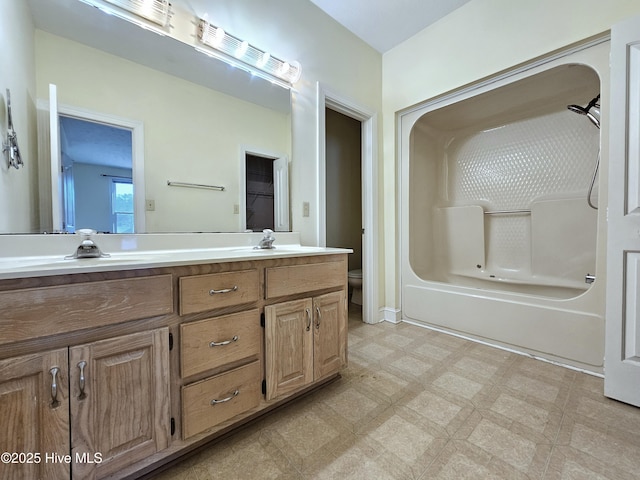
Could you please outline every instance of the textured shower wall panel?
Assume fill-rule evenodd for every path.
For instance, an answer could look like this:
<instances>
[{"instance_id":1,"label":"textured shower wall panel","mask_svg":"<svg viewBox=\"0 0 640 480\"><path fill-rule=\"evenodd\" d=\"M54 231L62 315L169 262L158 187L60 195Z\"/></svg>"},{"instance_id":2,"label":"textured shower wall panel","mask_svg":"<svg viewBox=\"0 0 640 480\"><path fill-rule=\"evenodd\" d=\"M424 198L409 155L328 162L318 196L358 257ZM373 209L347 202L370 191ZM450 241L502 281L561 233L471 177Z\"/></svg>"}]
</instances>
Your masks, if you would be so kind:
<instances>
[{"instance_id":1,"label":"textured shower wall panel","mask_svg":"<svg viewBox=\"0 0 640 480\"><path fill-rule=\"evenodd\" d=\"M448 172L445 196L449 206L480 205L487 210L529 210L534 201L547 198L567 198L586 195L597 157L599 142L599 131L584 118L564 110L517 121L498 127L459 136L451 142L446 154ZM528 215L486 215L485 222L487 270L531 272L531 223Z\"/></svg>"},{"instance_id":2,"label":"textured shower wall panel","mask_svg":"<svg viewBox=\"0 0 640 480\"><path fill-rule=\"evenodd\" d=\"M466 206L464 207L452 207L436 209L437 229L443 237L441 242L443 255L443 259L446 263L446 270L452 273L463 275L475 274L476 270L483 267L485 263L484 228L483 209L478 206Z\"/></svg>"},{"instance_id":3,"label":"textured shower wall panel","mask_svg":"<svg viewBox=\"0 0 640 480\"><path fill-rule=\"evenodd\" d=\"M532 203L531 225L533 242L531 255L534 274L542 277L561 278L581 284L587 273L594 273L594 267L596 259L596 239L597 211L589 207L583 197L574 199L550 200Z\"/></svg>"},{"instance_id":4,"label":"textured shower wall panel","mask_svg":"<svg viewBox=\"0 0 640 480\"><path fill-rule=\"evenodd\" d=\"M517 214L515 215L485 216L485 231L487 250L487 258L485 270L497 272L514 271L525 273L531 273L530 249L531 245L530 222L528 215Z\"/></svg>"}]
</instances>

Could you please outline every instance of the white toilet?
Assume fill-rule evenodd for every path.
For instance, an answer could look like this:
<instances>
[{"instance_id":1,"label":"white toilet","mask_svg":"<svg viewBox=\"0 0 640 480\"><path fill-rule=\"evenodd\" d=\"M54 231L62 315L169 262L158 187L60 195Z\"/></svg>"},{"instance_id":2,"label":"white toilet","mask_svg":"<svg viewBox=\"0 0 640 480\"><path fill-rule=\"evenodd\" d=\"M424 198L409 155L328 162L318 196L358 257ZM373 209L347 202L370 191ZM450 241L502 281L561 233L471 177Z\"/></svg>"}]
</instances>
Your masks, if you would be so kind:
<instances>
[{"instance_id":1,"label":"white toilet","mask_svg":"<svg viewBox=\"0 0 640 480\"><path fill-rule=\"evenodd\" d=\"M358 305L362 305L362 269L357 269L348 271L348 285L352 292L351 295L351 303Z\"/></svg>"}]
</instances>

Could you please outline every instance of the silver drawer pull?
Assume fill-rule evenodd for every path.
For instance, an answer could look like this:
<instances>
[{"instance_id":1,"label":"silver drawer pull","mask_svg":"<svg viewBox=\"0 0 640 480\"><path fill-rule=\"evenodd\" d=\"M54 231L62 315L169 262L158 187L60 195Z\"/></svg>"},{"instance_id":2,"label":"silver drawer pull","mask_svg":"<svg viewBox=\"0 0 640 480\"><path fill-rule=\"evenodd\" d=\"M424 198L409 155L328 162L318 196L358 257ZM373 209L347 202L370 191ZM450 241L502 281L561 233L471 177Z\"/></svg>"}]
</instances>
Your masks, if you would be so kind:
<instances>
[{"instance_id":1,"label":"silver drawer pull","mask_svg":"<svg viewBox=\"0 0 640 480\"><path fill-rule=\"evenodd\" d=\"M86 398L87 396L84 390L85 390L85 379L84 370L88 362L84 361L80 361L77 365L80 371L79 382L79 387L80 393L78 397L78 400L82 400Z\"/></svg>"},{"instance_id":2,"label":"silver drawer pull","mask_svg":"<svg viewBox=\"0 0 640 480\"><path fill-rule=\"evenodd\" d=\"M310 331L312 321L311 318L311 309L307 308L304 310L306 311L307 319L307 324L306 331Z\"/></svg>"},{"instance_id":3,"label":"silver drawer pull","mask_svg":"<svg viewBox=\"0 0 640 480\"><path fill-rule=\"evenodd\" d=\"M236 397L240 393L239 390L235 390L232 395L226 398L218 400L216 399L212 399L210 403L212 405L228 402L229 401Z\"/></svg>"},{"instance_id":4,"label":"silver drawer pull","mask_svg":"<svg viewBox=\"0 0 640 480\"><path fill-rule=\"evenodd\" d=\"M212 296L216 294L221 294L234 292L238 290L238 286L236 285L231 288L218 290L213 289L209 290L209 295Z\"/></svg>"},{"instance_id":5,"label":"silver drawer pull","mask_svg":"<svg viewBox=\"0 0 640 480\"><path fill-rule=\"evenodd\" d=\"M51 408L55 408L59 406L61 402L57 398L57 375L60 370L58 367L54 367L49 370L52 376L51 391L51 395L52 401L50 405Z\"/></svg>"},{"instance_id":6,"label":"silver drawer pull","mask_svg":"<svg viewBox=\"0 0 640 480\"><path fill-rule=\"evenodd\" d=\"M229 340L221 342L215 342L213 341L209 343L210 347L215 347L228 345L234 342L238 341L239 337L236 335L234 336L233 336L231 340Z\"/></svg>"}]
</instances>

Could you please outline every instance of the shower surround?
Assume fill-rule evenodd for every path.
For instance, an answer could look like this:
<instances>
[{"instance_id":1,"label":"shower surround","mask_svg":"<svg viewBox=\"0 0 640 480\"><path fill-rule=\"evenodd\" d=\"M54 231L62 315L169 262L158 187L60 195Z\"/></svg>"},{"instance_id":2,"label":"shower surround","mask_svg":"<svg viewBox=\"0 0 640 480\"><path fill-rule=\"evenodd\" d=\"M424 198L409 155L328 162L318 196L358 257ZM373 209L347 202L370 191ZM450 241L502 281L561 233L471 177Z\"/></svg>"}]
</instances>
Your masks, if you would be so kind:
<instances>
[{"instance_id":1,"label":"shower surround","mask_svg":"<svg viewBox=\"0 0 640 480\"><path fill-rule=\"evenodd\" d=\"M596 210L587 204L587 193L600 158L601 132L587 117L566 109L568 105L585 105L600 93L608 43L600 44L571 52L476 87L431 101L400 114L401 242L402 319L439 328L601 374L604 351L604 282L587 283L595 274L604 275L601 229L605 205ZM604 204L606 197L599 194L597 176L591 197L593 205Z\"/></svg>"}]
</instances>

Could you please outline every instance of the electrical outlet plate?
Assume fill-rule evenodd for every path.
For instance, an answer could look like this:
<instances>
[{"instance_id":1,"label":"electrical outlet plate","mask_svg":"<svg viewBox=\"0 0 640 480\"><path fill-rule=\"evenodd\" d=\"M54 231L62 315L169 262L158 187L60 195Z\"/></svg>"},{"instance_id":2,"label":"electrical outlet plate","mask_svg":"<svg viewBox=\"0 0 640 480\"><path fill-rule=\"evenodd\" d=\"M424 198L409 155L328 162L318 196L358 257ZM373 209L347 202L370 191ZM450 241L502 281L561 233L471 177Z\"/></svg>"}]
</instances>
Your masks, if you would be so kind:
<instances>
[{"instance_id":1,"label":"electrical outlet plate","mask_svg":"<svg viewBox=\"0 0 640 480\"><path fill-rule=\"evenodd\" d=\"M303 202L303 217L309 217L310 215L310 206L309 202Z\"/></svg>"}]
</instances>

